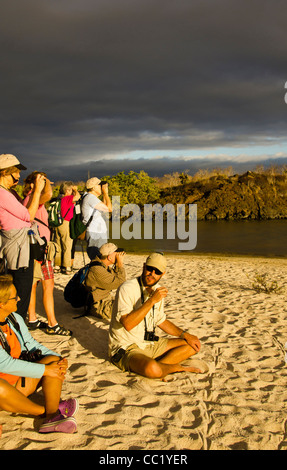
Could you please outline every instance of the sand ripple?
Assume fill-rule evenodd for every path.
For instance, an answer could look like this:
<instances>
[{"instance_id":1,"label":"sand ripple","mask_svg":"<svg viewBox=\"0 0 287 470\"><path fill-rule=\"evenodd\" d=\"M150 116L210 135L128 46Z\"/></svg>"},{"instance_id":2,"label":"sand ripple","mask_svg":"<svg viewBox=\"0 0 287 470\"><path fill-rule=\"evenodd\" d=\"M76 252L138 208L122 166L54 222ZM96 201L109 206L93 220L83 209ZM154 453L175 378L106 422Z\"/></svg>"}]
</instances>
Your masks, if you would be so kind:
<instances>
[{"instance_id":1,"label":"sand ripple","mask_svg":"<svg viewBox=\"0 0 287 470\"><path fill-rule=\"evenodd\" d=\"M59 322L72 329L75 333L73 338L49 337L40 331L35 334L36 338L68 358L70 367L63 389L63 397L78 396L81 407L77 416L78 432L73 435L54 434L40 435L36 431L40 421L24 416L0 412L0 422L3 426L1 449L20 449L155 450L182 450L191 449L220 450L239 449L266 450L287 449L285 406L287 401L285 353L284 346L287 340L287 310L285 300L287 272L287 261L244 258L200 256L170 256L168 271L164 281L169 290L166 308L169 318L181 327L199 336L202 342L202 349L198 357L209 365L209 371L201 375L183 373L170 376L164 382L154 381L120 371L108 362L107 350L108 324L91 317L74 318L79 312L72 309L63 299L63 288L68 279L62 275L57 275L55 297L56 311ZM256 272L266 272L284 288L282 294L271 294L257 293L251 289L251 278ZM129 278L139 273L145 256L128 255L126 264ZM39 287L38 302L38 313L43 315ZM42 397L39 392L34 399L41 401ZM76 260L80 267L82 259L79 255Z\"/></svg>"}]
</instances>

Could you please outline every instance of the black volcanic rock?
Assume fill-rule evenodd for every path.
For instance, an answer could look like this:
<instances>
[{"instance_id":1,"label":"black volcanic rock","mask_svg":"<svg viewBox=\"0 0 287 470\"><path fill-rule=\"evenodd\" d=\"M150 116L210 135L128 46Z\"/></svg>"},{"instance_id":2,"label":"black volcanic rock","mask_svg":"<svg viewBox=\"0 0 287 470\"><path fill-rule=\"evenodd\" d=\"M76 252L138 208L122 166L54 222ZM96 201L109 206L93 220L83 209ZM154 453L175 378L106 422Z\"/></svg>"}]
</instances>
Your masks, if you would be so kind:
<instances>
[{"instance_id":1,"label":"black volcanic rock","mask_svg":"<svg viewBox=\"0 0 287 470\"><path fill-rule=\"evenodd\" d=\"M251 219L263 220L270 219L283 219L287 218L287 175L274 175L251 172L247 172L242 175L236 175L229 177L221 176L208 178L197 181L192 181L186 184L164 189L158 202L163 205L168 203L177 204L197 204L197 208L198 220L218 220L223 219L228 220Z\"/></svg>"}]
</instances>

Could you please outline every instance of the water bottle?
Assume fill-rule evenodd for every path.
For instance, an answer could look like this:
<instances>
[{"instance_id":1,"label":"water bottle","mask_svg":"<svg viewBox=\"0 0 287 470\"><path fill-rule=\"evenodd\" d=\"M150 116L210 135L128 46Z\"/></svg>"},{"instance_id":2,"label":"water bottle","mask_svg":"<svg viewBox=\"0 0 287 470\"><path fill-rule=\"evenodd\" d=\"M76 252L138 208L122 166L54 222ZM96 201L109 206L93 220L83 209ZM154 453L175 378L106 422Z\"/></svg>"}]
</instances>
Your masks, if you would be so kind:
<instances>
[{"instance_id":1,"label":"water bottle","mask_svg":"<svg viewBox=\"0 0 287 470\"><path fill-rule=\"evenodd\" d=\"M35 238L35 234L34 234L33 230L29 230L28 233L31 246L32 245L38 244L37 243L37 242Z\"/></svg>"},{"instance_id":2,"label":"water bottle","mask_svg":"<svg viewBox=\"0 0 287 470\"><path fill-rule=\"evenodd\" d=\"M34 234L33 230L29 230L28 232L30 244L30 259L38 259L40 255L40 246L37 241L35 237L35 232Z\"/></svg>"}]
</instances>

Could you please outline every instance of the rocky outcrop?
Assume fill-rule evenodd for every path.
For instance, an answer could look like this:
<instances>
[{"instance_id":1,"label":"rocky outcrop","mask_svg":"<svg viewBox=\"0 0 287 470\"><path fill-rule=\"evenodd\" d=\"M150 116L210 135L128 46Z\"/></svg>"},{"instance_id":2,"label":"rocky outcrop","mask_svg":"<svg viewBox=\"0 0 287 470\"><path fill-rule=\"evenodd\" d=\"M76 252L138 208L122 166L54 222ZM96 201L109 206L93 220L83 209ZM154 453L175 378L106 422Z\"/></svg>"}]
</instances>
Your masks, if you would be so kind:
<instances>
[{"instance_id":1,"label":"rocky outcrop","mask_svg":"<svg viewBox=\"0 0 287 470\"><path fill-rule=\"evenodd\" d=\"M158 202L163 205L167 203L178 204L197 204L197 210L198 220L219 220L223 219L228 220L255 219L283 219L287 218L287 175L271 175L252 172L248 172L241 175L236 175L229 177L220 176L193 182L183 185L166 189L162 191L160 200Z\"/></svg>"}]
</instances>

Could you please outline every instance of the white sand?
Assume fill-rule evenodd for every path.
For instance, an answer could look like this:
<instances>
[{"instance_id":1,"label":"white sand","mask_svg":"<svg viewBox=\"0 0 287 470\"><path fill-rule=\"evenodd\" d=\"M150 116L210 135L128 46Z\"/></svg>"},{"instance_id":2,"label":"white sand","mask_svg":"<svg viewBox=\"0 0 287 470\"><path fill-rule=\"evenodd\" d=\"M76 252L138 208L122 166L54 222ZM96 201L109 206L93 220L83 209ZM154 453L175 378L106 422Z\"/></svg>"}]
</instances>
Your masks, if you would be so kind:
<instances>
[{"instance_id":1,"label":"white sand","mask_svg":"<svg viewBox=\"0 0 287 470\"><path fill-rule=\"evenodd\" d=\"M77 415L78 431L73 435L55 433L43 435L38 433L39 420L30 417L0 412L0 423L3 427L0 445L1 449L108 450L226 450L233 449L266 450L287 449L286 413L287 391L286 385L287 367L284 360L285 353L284 346L287 341L287 310L285 301L287 272L287 259L276 259L170 255L164 284L169 288L169 295L166 301L166 310L169 319L198 336L203 344L198 357L209 363L209 372L202 375L180 373L168 376L165 382L143 378L131 373L123 373L109 363L107 354L108 324L93 317L73 318L82 311L73 309L63 298L63 290L70 277L56 274L55 303L58 322L74 330L74 337L70 340L60 336L50 337L39 331L35 334L36 339L68 358L70 369L63 387L63 398L78 397L81 406ZM282 294L257 293L250 288L256 271L269 274L271 280L276 280L284 289ZM126 255L126 266L128 278L140 274L145 255ZM41 288L38 287L38 314L45 318L41 301ZM83 263L81 254L77 254L76 266L80 267ZM34 398L41 402L42 396L40 391Z\"/></svg>"}]
</instances>

